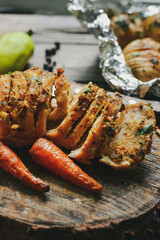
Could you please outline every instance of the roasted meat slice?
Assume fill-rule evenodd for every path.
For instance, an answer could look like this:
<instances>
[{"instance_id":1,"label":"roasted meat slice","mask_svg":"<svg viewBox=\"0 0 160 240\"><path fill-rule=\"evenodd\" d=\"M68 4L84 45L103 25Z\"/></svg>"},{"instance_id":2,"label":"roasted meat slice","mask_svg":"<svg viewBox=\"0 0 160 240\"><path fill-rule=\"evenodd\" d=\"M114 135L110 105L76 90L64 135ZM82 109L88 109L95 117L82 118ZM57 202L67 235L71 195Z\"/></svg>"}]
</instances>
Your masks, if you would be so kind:
<instances>
[{"instance_id":1,"label":"roasted meat slice","mask_svg":"<svg viewBox=\"0 0 160 240\"><path fill-rule=\"evenodd\" d=\"M87 160L93 159L97 154L97 151L100 145L103 141L107 133L109 135L114 135L115 131L114 124L115 118L116 120L117 115L120 110L122 106L122 96L118 93L116 93L116 94L112 96L108 94L107 95L106 103L100 115L93 124L84 143L83 144L80 148L72 151L69 155L70 157L75 159L81 162L88 164L91 163Z\"/></svg>"},{"instance_id":2,"label":"roasted meat slice","mask_svg":"<svg viewBox=\"0 0 160 240\"><path fill-rule=\"evenodd\" d=\"M73 98L73 93L70 87L70 84L65 77L63 73L63 70L59 68L58 70L57 68L57 74L55 74L55 79L54 83L55 91L55 95L56 105L55 105L53 110L52 111L48 116L48 120L52 121L53 122L61 121L67 114L68 113L69 105L71 102ZM52 108L52 103L51 106Z\"/></svg>"},{"instance_id":3,"label":"roasted meat slice","mask_svg":"<svg viewBox=\"0 0 160 240\"><path fill-rule=\"evenodd\" d=\"M61 147L66 147L67 149L67 138L72 131L78 123L85 113L91 103L94 99L99 88L92 83L91 82L88 84L76 95L75 96L72 102L68 111L68 113L60 125L55 129L50 130L46 133L46 137L48 138Z\"/></svg>"},{"instance_id":4,"label":"roasted meat slice","mask_svg":"<svg viewBox=\"0 0 160 240\"><path fill-rule=\"evenodd\" d=\"M96 118L98 113L99 113L105 104L107 96L106 98L105 90L103 89L99 89L94 99L83 117L66 139L66 142L65 147L68 149L73 149L81 139L81 138L92 125Z\"/></svg>"},{"instance_id":5,"label":"roasted meat slice","mask_svg":"<svg viewBox=\"0 0 160 240\"><path fill-rule=\"evenodd\" d=\"M120 119L117 119L117 127L119 130L117 136L111 136L107 137L100 147L99 152L100 157L101 155L101 162L107 164L116 169L124 169L132 167L143 159L145 154L150 150L152 139L152 131L154 130L156 123L155 116L153 110L147 104L141 103L143 104L132 105L128 105L122 113Z\"/></svg>"},{"instance_id":6,"label":"roasted meat slice","mask_svg":"<svg viewBox=\"0 0 160 240\"><path fill-rule=\"evenodd\" d=\"M35 131L36 131L35 135L36 139L42 136L46 133L47 129L47 121L48 115L51 110L50 108L51 108L50 104L51 102L52 88L55 81L55 76L51 73L47 73L44 75L39 80L39 85L41 86L40 91L39 97L37 99L38 104L36 116L36 127Z\"/></svg>"},{"instance_id":7,"label":"roasted meat slice","mask_svg":"<svg viewBox=\"0 0 160 240\"><path fill-rule=\"evenodd\" d=\"M22 146L32 144L37 138L42 136L46 133L47 117L49 110L51 95L52 88L54 81L54 74L50 73L44 74L40 68L32 68L23 72L14 72L11 76L7 75L2 76L2 81L6 82L0 85L4 86L1 90L1 96L3 103L3 111L4 109L3 120L5 115L5 122L0 120L0 125L2 125L3 133L0 138L4 142L9 145L18 146ZM4 135L4 128L6 122L6 130ZM7 105L5 101L9 103Z\"/></svg>"},{"instance_id":8,"label":"roasted meat slice","mask_svg":"<svg viewBox=\"0 0 160 240\"><path fill-rule=\"evenodd\" d=\"M3 138L9 133L11 125L10 124L9 108L8 104L10 91L10 82L11 78L10 75L6 74L4 75L0 75L0 138Z\"/></svg>"},{"instance_id":9,"label":"roasted meat slice","mask_svg":"<svg viewBox=\"0 0 160 240\"><path fill-rule=\"evenodd\" d=\"M30 139L31 135L34 141L35 139L35 128L36 124L37 116L36 117L38 106L38 101L37 101L40 95L40 91L41 85L39 84L40 82L40 77L44 76L43 75L43 73L41 69L39 68L32 68L28 70L27 70L23 73L25 77L28 82L28 88L26 94L25 100L26 106L25 127L25 134L27 134Z\"/></svg>"},{"instance_id":10,"label":"roasted meat slice","mask_svg":"<svg viewBox=\"0 0 160 240\"><path fill-rule=\"evenodd\" d=\"M96 157L101 158L101 162L108 164L117 169L121 169L130 167L142 160L145 154L150 148L152 137L152 132L155 128L155 116L153 110L146 104L131 105L124 107L122 96L118 93L113 94L107 93L102 89L90 82L77 94L73 96L70 85L64 76L62 69L58 69L56 74L50 73L44 74L40 68L32 68L23 72L15 72L10 75L0 75L0 140L10 145L19 147L32 144L36 139L45 136L51 140L60 147L72 150L69 156L77 160L86 164L90 164L90 160ZM56 104L54 109L52 102L52 86L55 85L55 96ZM154 47L151 44L150 48Z\"/></svg>"},{"instance_id":11,"label":"roasted meat slice","mask_svg":"<svg viewBox=\"0 0 160 240\"><path fill-rule=\"evenodd\" d=\"M22 129L24 126L24 109L25 107L24 100L27 89L27 82L25 77L24 77L22 72L17 71L13 73L12 72L11 78L10 93L8 102L9 108L10 117L11 121L11 129L12 133L10 133L11 135L15 133L15 130L20 129Z\"/></svg>"}]
</instances>

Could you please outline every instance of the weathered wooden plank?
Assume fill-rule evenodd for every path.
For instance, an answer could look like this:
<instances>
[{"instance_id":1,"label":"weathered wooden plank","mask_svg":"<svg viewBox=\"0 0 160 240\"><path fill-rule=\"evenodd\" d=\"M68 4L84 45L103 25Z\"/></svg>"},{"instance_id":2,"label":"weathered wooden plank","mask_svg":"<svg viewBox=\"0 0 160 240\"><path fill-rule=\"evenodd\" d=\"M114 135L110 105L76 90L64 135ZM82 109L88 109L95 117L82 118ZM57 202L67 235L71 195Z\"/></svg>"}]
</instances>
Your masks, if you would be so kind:
<instances>
[{"instance_id":1,"label":"weathered wooden plank","mask_svg":"<svg viewBox=\"0 0 160 240\"><path fill-rule=\"evenodd\" d=\"M60 50L57 51L56 55L52 56L51 60L56 62L56 65L54 69L55 72L57 67L63 67L65 71L65 74L69 81L75 81L86 82L91 81L98 82L102 82L104 81L99 68L99 64L98 47L93 45L79 45L77 48L77 45L72 45L61 44ZM31 66L38 66L42 68L43 68L43 64L46 62L45 57L45 50L48 49L55 47L54 44L36 44L35 49L34 55L33 56L30 60L29 62Z\"/></svg>"},{"instance_id":2,"label":"weathered wooden plank","mask_svg":"<svg viewBox=\"0 0 160 240\"><path fill-rule=\"evenodd\" d=\"M104 226L110 222L115 222L130 218L138 217L152 207L160 198L159 186L160 168L159 162L160 158L160 139L155 134L151 153L146 156L144 161L143 161L134 169L122 172L118 172L102 164L96 162L90 167L80 165L86 172L103 184L103 192L101 196L96 196L76 187L53 175L31 161L31 159L26 149L16 151L21 158L34 174L49 182L52 190L44 195L37 194L30 190L25 188L11 176L1 171L0 172L0 215L6 218L10 218L23 223L28 224L37 228L52 230L52 237L47 239L52 239L55 235L54 228L58 227L67 230L68 227L72 228L78 235L78 229L83 232L85 232L84 226L92 227L92 229ZM93 234L91 239L96 239ZM34 235L30 234L35 240ZM111 239L106 236L105 235L106 239ZM37 229L33 231L41 231ZM9 232L7 236L11 236ZM71 238L71 232L69 236ZM100 239L105 239L101 237Z\"/></svg>"}]
</instances>

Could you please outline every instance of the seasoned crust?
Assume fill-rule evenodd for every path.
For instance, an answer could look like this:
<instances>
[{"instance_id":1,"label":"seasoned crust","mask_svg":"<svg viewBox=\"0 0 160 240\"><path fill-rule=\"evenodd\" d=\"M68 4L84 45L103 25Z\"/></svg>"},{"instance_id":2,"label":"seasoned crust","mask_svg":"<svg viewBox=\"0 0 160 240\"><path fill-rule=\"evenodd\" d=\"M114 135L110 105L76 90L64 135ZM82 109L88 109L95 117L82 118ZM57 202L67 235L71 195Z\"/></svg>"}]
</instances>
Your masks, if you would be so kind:
<instances>
[{"instance_id":1,"label":"seasoned crust","mask_svg":"<svg viewBox=\"0 0 160 240\"><path fill-rule=\"evenodd\" d=\"M48 120L53 122L57 122L62 120L67 114L69 109L69 105L72 101L73 97L73 93L70 87L70 84L65 77L62 69L58 68L60 69L57 69L57 73L55 75L55 79L54 83L55 91L54 90L55 95L56 105L49 114L48 116Z\"/></svg>"},{"instance_id":2,"label":"seasoned crust","mask_svg":"<svg viewBox=\"0 0 160 240\"><path fill-rule=\"evenodd\" d=\"M154 111L145 103L141 103L136 105L130 105L126 106L119 119L117 119L117 123L118 132L116 136L108 138L108 135L107 137L100 147L99 152L99 156L101 156L100 162L102 162L114 168L119 170L129 168L134 166L143 159L145 155L150 149L152 141L152 132L155 128L156 122Z\"/></svg>"},{"instance_id":3,"label":"seasoned crust","mask_svg":"<svg viewBox=\"0 0 160 240\"><path fill-rule=\"evenodd\" d=\"M122 97L119 93L115 93L112 97L110 94L107 94L106 103L103 109L102 110L100 115L93 124L89 132L85 141L80 148L77 149L72 151L69 155L71 157L81 162L88 164L90 163L88 160L95 158L97 154L97 151L99 147L102 143L105 137L105 133L109 131L110 131L110 133L114 135L115 130L114 127L114 122L116 118L118 113L120 110L122 106L122 101L123 101Z\"/></svg>"},{"instance_id":4,"label":"seasoned crust","mask_svg":"<svg viewBox=\"0 0 160 240\"><path fill-rule=\"evenodd\" d=\"M39 68L31 68L24 72L20 72L16 71L11 76L7 75L8 79L10 79L8 99L8 104L5 110L5 114L8 116L6 126L9 128L6 134L1 136L1 140L5 142L6 144L14 146L23 146L32 144L37 138L43 136L46 131L46 127L47 117L49 110L46 106L47 103L50 104L51 93L52 87L54 80L54 76L51 72L44 75L42 70ZM0 118L0 124L2 124L4 129L5 123ZM2 92L0 97L7 96L7 94Z\"/></svg>"},{"instance_id":5,"label":"seasoned crust","mask_svg":"<svg viewBox=\"0 0 160 240\"><path fill-rule=\"evenodd\" d=\"M59 146L62 147L68 147L68 143L67 138L76 125L79 120L83 115L86 111L91 103L94 99L99 88L91 82L90 82L76 95L75 95L71 104L69 108L68 113L64 119L59 126L55 129L54 129L47 131L46 136L47 138L51 140Z\"/></svg>"}]
</instances>

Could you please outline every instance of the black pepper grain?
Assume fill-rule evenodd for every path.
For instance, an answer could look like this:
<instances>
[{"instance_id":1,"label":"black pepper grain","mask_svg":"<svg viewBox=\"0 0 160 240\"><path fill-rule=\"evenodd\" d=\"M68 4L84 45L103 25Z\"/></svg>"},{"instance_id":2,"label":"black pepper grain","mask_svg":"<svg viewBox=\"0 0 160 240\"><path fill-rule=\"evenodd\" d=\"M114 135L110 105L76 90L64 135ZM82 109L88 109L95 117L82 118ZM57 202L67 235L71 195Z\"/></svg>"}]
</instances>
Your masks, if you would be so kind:
<instances>
[{"instance_id":1,"label":"black pepper grain","mask_svg":"<svg viewBox=\"0 0 160 240\"><path fill-rule=\"evenodd\" d=\"M60 48L60 44L61 46L60 42L55 42L56 49L59 50Z\"/></svg>"},{"instance_id":2,"label":"black pepper grain","mask_svg":"<svg viewBox=\"0 0 160 240\"><path fill-rule=\"evenodd\" d=\"M56 50L57 49L53 48L51 50L52 55L55 55L56 54Z\"/></svg>"},{"instance_id":3,"label":"black pepper grain","mask_svg":"<svg viewBox=\"0 0 160 240\"><path fill-rule=\"evenodd\" d=\"M49 72L52 72L53 71L53 67L51 66L49 66L48 69Z\"/></svg>"},{"instance_id":4,"label":"black pepper grain","mask_svg":"<svg viewBox=\"0 0 160 240\"><path fill-rule=\"evenodd\" d=\"M46 70L48 69L48 65L46 63L43 65L43 69Z\"/></svg>"},{"instance_id":5,"label":"black pepper grain","mask_svg":"<svg viewBox=\"0 0 160 240\"><path fill-rule=\"evenodd\" d=\"M46 58L46 62L49 64L51 64L51 58Z\"/></svg>"},{"instance_id":6,"label":"black pepper grain","mask_svg":"<svg viewBox=\"0 0 160 240\"><path fill-rule=\"evenodd\" d=\"M45 51L46 56L51 56L52 54L51 50L47 49Z\"/></svg>"}]
</instances>

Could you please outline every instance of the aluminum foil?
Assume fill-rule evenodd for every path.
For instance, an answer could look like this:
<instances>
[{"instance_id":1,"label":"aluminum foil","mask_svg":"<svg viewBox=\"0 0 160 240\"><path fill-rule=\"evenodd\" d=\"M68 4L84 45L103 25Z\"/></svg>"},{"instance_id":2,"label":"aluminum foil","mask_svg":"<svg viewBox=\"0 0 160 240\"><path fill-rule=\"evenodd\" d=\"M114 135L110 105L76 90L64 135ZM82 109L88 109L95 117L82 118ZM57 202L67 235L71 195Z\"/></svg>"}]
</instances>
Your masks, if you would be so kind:
<instances>
[{"instance_id":1,"label":"aluminum foil","mask_svg":"<svg viewBox=\"0 0 160 240\"><path fill-rule=\"evenodd\" d=\"M160 99L160 78L157 78L145 83L141 81L134 77L130 69L126 63L123 55L122 50L118 43L117 38L113 32L110 28L110 20L106 14L107 9L112 9L115 15L122 13L130 13L139 12L144 18L152 15L156 13L160 12L160 5L159 0L152 0L152 3L147 0L120 0L122 1L114 0L110 1L104 0L69 0L68 5L68 10L79 19L80 22L88 29L98 38L98 42L100 55L100 67L102 71L102 74L105 80L113 89L124 93L128 95L132 95L144 98L148 92L150 97L155 97Z\"/></svg>"}]
</instances>

